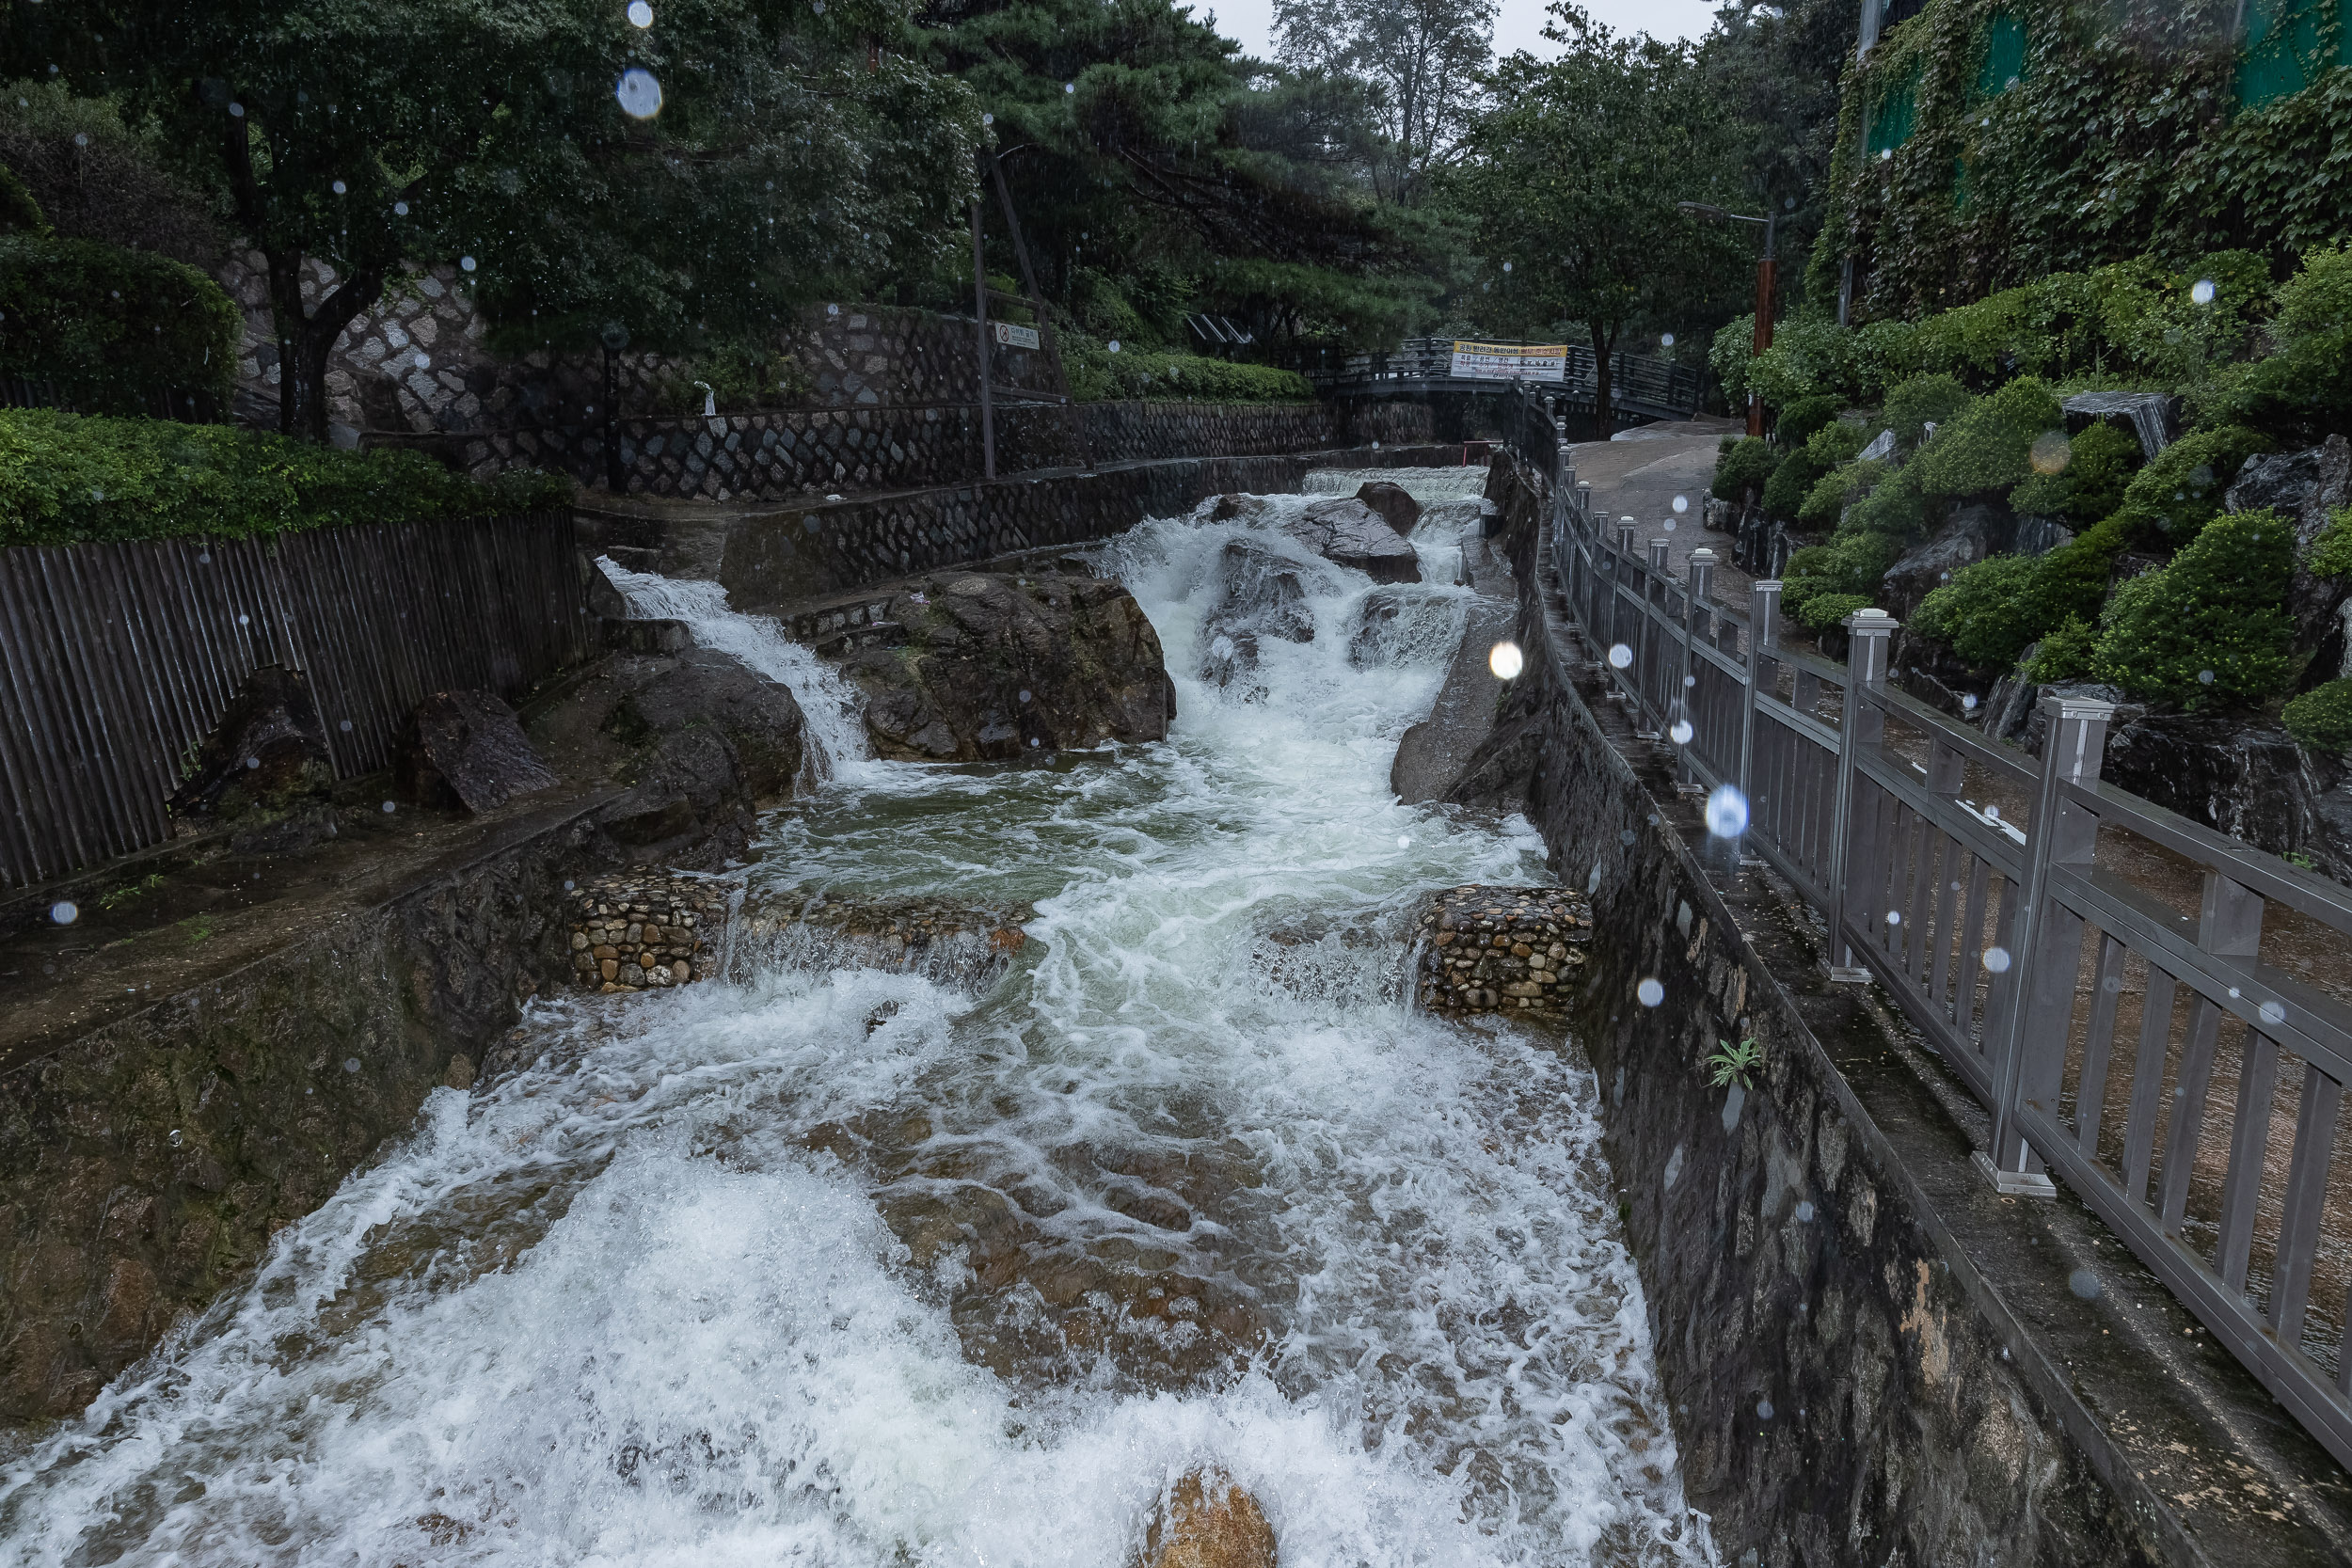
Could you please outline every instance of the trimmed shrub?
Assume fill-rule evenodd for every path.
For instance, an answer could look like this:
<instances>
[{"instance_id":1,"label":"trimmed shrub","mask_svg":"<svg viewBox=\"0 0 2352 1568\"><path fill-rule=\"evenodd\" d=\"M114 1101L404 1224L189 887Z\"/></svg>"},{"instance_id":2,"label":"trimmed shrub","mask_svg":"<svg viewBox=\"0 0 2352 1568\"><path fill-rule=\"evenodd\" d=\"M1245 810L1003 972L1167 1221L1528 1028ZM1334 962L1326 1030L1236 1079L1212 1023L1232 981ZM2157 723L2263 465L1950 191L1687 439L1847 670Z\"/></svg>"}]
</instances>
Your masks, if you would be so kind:
<instances>
[{"instance_id":1,"label":"trimmed shrub","mask_svg":"<svg viewBox=\"0 0 2352 1568\"><path fill-rule=\"evenodd\" d=\"M1814 430L1802 447L1788 451L1775 468L1762 494L1761 503L1770 516L1795 518L1816 484L1826 475L1854 458L1867 440L1857 427L1834 420Z\"/></svg>"},{"instance_id":2,"label":"trimmed shrub","mask_svg":"<svg viewBox=\"0 0 2352 1568\"><path fill-rule=\"evenodd\" d=\"M2287 703L2280 715L2282 724L2296 740L2314 750L2352 751L2352 679L2335 679L2315 688Z\"/></svg>"},{"instance_id":3,"label":"trimmed shrub","mask_svg":"<svg viewBox=\"0 0 2352 1568\"><path fill-rule=\"evenodd\" d=\"M227 427L29 410L0 410L0 546L157 539L266 536L335 524L446 518L569 506L574 491L570 481L525 470L479 484L416 452L357 453Z\"/></svg>"},{"instance_id":4,"label":"trimmed shrub","mask_svg":"<svg viewBox=\"0 0 2352 1568\"><path fill-rule=\"evenodd\" d=\"M2196 409L2201 423L2251 426L2274 433L2280 442L2291 447L2316 444L2334 434L2352 434L2352 323L2297 338L2282 351L2249 365L2231 367L2199 393Z\"/></svg>"},{"instance_id":5,"label":"trimmed shrub","mask_svg":"<svg viewBox=\"0 0 2352 1568\"><path fill-rule=\"evenodd\" d=\"M1817 632L1826 631L1842 624L1846 617L1869 606L1867 595L1852 594L1827 594L1809 598L1793 614L1799 622Z\"/></svg>"},{"instance_id":6,"label":"trimmed shrub","mask_svg":"<svg viewBox=\"0 0 2352 1568\"><path fill-rule=\"evenodd\" d=\"M23 233L37 236L50 234L51 228L39 203L22 178L5 165L0 165L0 234Z\"/></svg>"},{"instance_id":7,"label":"trimmed shrub","mask_svg":"<svg viewBox=\"0 0 2352 1568\"><path fill-rule=\"evenodd\" d=\"M1859 499L1846 520L1846 528L1899 541L1914 539L1925 531L1927 509L1915 463L1902 467Z\"/></svg>"},{"instance_id":8,"label":"trimmed shrub","mask_svg":"<svg viewBox=\"0 0 2352 1568\"><path fill-rule=\"evenodd\" d=\"M1719 458L1710 492L1719 499L1739 500L1749 488L1761 488L1772 478L1779 460L1768 441L1760 437L1749 436L1740 439Z\"/></svg>"},{"instance_id":9,"label":"trimmed shrub","mask_svg":"<svg viewBox=\"0 0 2352 1568\"><path fill-rule=\"evenodd\" d=\"M2058 626L2044 635L2022 668L2026 679L2038 685L2078 681L2090 678L2095 668L2096 629L2079 614L2069 614Z\"/></svg>"},{"instance_id":10,"label":"trimmed shrub","mask_svg":"<svg viewBox=\"0 0 2352 1568\"><path fill-rule=\"evenodd\" d=\"M1844 464L1817 482L1798 510L1797 521L1809 528L1836 528L1843 517L1846 506L1882 484L1891 467L1880 459Z\"/></svg>"},{"instance_id":11,"label":"trimmed shrub","mask_svg":"<svg viewBox=\"0 0 2352 1568\"><path fill-rule=\"evenodd\" d=\"M1956 570L1950 581L1930 592L1912 619L1911 630L1948 645L1963 659L1979 670L2005 672L2014 666L2025 648L2038 641L2057 623L2043 612L2040 589L2041 561L2007 554L1992 556Z\"/></svg>"},{"instance_id":12,"label":"trimmed shrub","mask_svg":"<svg viewBox=\"0 0 2352 1568\"><path fill-rule=\"evenodd\" d=\"M1883 412L1885 426L1894 430L1899 445L1906 451L1915 451L1925 437L1925 425L1947 426L1960 418L1975 400L1972 394L1949 374L1936 373L1910 377L1891 389L1886 396Z\"/></svg>"},{"instance_id":13,"label":"trimmed shrub","mask_svg":"<svg viewBox=\"0 0 2352 1568\"><path fill-rule=\"evenodd\" d=\"M210 393L225 402L232 387L244 321L221 287L192 267L157 256L89 241L16 234L0 239L0 375L56 381L74 397L110 411L139 409L150 392L162 387Z\"/></svg>"},{"instance_id":14,"label":"trimmed shrub","mask_svg":"<svg viewBox=\"0 0 2352 1568\"><path fill-rule=\"evenodd\" d=\"M1801 399L1780 411L1773 433L1774 441L1786 451L1804 447L1816 434L1836 421L1841 406L1840 399L1825 396L1814 396Z\"/></svg>"},{"instance_id":15,"label":"trimmed shrub","mask_svg":"<svg viewBox=\"0 0 2352 1568\"><path fill-rule=\"evenodd\" d=\"M1312 403L1315 399L1311 384L1296 371L1184 355L1125 351L1114 356L1103 345L1074 334L1065 334L1060 341L1073 393L1079 402L1136 399L1224 403Z\"/></svg>"},{"instance_id":16,"label":"trimmed shrub","mask_svg":"<svg viewBox=\"0 0 2352 1568\"><path fill-rule=\"evenodd\" d=\"M1804 399L1821 396L1839 401L1853 396L1852 355L1854 334L1827 318L1800 317L1776 325L1772 346L1748 363L1745 388L1758 392L1768 406L1786 410Z\"/></svg>"},{"instance_id":17,"label":"trimmed shrub","mask_svg":"<svg viewBox=\"0 0 2352 1568\"><path fill-rule=\"evenodd\" d=\"M1784 575L1783 607L1788 614L1808 625L1830 625L1854 608L1866 606L1900 551L1891 542L1873 535L1847 532L1826 546L1811 546L1792 553ZM1857 602L1823 622L1807 619L1816 602L1826 597L1852 598Z\"/></svg>"},{"instance_id":18,"label":"trimmed shrub","mask_svg":"<svg viewBox=\"0 0 2352 1568\"><path fill-rule=\"evenodd\" d=\"M2096 673L2132 695L2161 700L2189 710L2268 697L2284 689L2294 675L2293 622L2282 604L2296 550L2292 523L2266 510L2215 517L2170 563L2122 585L2104 612L2095 656Z\"/></svg>"},{"instance_id":19,"label":"trimmed shrub","mask_svg":"<svg viewBox=\"0 0 2352 1568\"><path fill-rule=\"evenodd\" d=\"M1922 494L1929 497L1959 497L2008 490L2033 476L2034 443L2055 431L2062 437L2064 421L2056 395L2045 382L2028 375L1972 404L1948 428L1941 429L1914 460Z\"/></svg>"},{"instance_id":20,"label":"trimmed shrub","mask_svg":"<svg viewBox=\"0 0 2352 1568\"><path fill-rule=\"evenodd\" d=\"M2342 578L2352 574L2352 504L2332 511L2327 526L2314 541L2306 562L2306 570L2314 577Z\"/></svg>"},{"instance_id":21,"label":"trimmed shrub","mask_svg":"<svg viewBox=\"0 0 2352 1568\"><path fill-rule=\"evenodd\" d=\"M2332 332L2352 321L2352 245L2341 243L2332 247L2313 249L2303 254L2296 275L2276 289L2276 310L2268 329L2273 344L2284 351L2307 340Z\"/></svg>"},{"instance_id":22,"label":"trimmed shrub","mask_svg":"<svg viewBox=\"0 0 2352 1568\"><path fill-rule=\"evenodd\" d=\"M665 415L700 415L706 404L703 384L707 385L721 413L745 412L766 408L801 406L813 389L813 381L801 358L776 346L738 340L715 344L667 372L656 388L652 399L654 412Z\"/></svg>"},{"instance_id":23,"label":"trimmed shrub","mask_svg":"<svg viewBox=\"0 0 2352 1568\"><path fill-rule=\"evenodd\" d=\"M2129 482L2118 513L2128 540L2180 546L2191 540L2221 509L2226 489L2249 456L2274 450L2268 436L2240 425L2196 431L2170 445Z\"/></svg>"},{"instance_id":24,"label":"trimmed shrub","mask_svg":"<svg viewBox=\"0 0 2352 1568\"><path fill-rule=\"evenodd\" d=\"M2080 525L2104 518L2122 506L2132 473L2138 467L2142 450L2136 436L2102 420L2066 443L2064 466L2051 472L2038 471L2010 494L2010 507L2021 515L2066 517Z\"/></svg>"}]
</instances>

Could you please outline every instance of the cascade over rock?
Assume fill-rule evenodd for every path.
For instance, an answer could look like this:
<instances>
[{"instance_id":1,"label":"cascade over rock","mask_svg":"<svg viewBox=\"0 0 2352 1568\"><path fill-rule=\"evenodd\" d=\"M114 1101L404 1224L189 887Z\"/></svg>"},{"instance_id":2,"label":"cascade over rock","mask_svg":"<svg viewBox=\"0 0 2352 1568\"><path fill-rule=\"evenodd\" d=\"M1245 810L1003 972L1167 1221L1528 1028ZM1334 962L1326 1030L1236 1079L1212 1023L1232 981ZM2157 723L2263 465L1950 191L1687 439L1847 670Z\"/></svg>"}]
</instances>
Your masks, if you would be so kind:
<instances>
[{"instance_id":1,"label":"cascade over rock","mask_svg":"<svg viewBox=\"0 0 2352 1568\"><path fill-rule=\"evenodd\" d=\"M1262 637L1306 644L1313 640L1315 624L1296 565L1254 542L1236 539L1225 545L1217 559L1216 597L1200 626L1200 679L1224 689L1257 667Z\"/></svg>"},{"instance_id":2,"label":"cascade over rock","mask_svg":"<svg viewBox=\"0 0 2352 1568\"><path fill-rule=\"evenodd\" d=\"M1109 740L1138 742L1164 738L1175 706L1156 632L1125 586L1079 573L1051 570L1031 574L965 572L911 582L892 594L883 624L904 629L902 641L861 647L845 657L840 669L867 696L866 727L877 755L896 759L970 762L1009 759L1030 752L1092 748Z\"/></svg>"},{"instance_id":3,"label":"cascade over rock","mask_svg":"<svg viewBox=\"0 0 2352 1568\"><path fill-rule=\"evenodd\" d=\"M1277 1538L1255 1499L1220 1468L1188 1471L1170 1491L1151 1529L1142 1561L1144 1568L1277 1568Z\"/></svg>"}]
</instances>

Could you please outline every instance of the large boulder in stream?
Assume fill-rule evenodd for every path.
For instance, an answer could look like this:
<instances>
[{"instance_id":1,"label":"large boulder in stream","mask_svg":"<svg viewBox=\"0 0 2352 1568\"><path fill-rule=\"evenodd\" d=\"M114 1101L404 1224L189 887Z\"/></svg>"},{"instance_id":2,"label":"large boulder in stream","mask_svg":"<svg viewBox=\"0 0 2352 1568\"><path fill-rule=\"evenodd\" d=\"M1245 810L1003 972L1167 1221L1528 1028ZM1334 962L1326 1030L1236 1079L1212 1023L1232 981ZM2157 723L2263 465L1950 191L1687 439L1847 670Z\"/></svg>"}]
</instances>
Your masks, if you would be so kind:
<instances>
[{"instance_id":1,"label":"large boulder in stream","mask_svg":"<svg viewBox=\"0 0 2352 1568\"><path fill-rule=\"evenodd\" d=\"M1148 1533L1142 1562L1143 1568L1277 1568L1277 1537L1255 1498L1221 1468L1189 1470L1166 1496Z\"/></svg>"},{"instance_id":2,"label":"large boulder in stream","mask_svg":"<svg viewBox=\"0 0 2352 1568\"><path fill-rule=\"evenodd\" d=\"M892 640L849 653L840 668L867 696L866 727L878 755L905 760L969 762L1003 760L1035 752L1164 739L1174 712L1174 696L1155 630L1124 585L1078 572L1056 569L1034 572L958 572L909 582L894 592L882 618Z\"/></svg>"},{"instance_id":3,"label":"large boulder in stream","mask_svg":"<svg viewBox=\"0 0 2352 1568\"><path fill-rule=\"evenodd\" d=\"M1385 520L1399 536L1409 535L1422 517L1422 510L1420 503L1401 486L1390 481L1371 481L1360 486L1355 498Z\"/></svg>"},{"instance_id":4,"label":"large boulder in stream","mask_svg":"<svg viewBox=\"0 0 2352 1568\"><path fill-rule=\"evenodd\" d=\"M1348 498L1311 503L1300 515L1284 523L1285 531L1333 563L1367 572L1376 583L1421 582L1417 550L1363 500Z\"/></svg>"},{"instance_id":5,"label":"large boulder in stream","mask_svg":"<svg viewBox=\"0 0 2352 1568\"><path fill-rule=\"evenodd\" d=\"M1228 689L1258 667L1262 639L1304 643L1313 641L1315 623L1297 564L1250 540L1229 540L1218 555L1213 600L1199 630L1200 679Z\"/></svg>"},{"instance_id":6,"label":"large boulder in stream","mask_svg":"<svg viewBox=\"0 0 2352 1568\"><path fill-rule=\"evenodd\" d=\"M691 647L675 656L618 655L580 672L547 701L534 705L525 729L534 748L564 777L602 779L625 791L598 813L598 825L621 861L678 865L708 864L744 852L758 811L780 803L791 794L803 760L804 718L791 691L721 651Z\"/></svg>"},{"instance_id":7,"label":"large boulder in stream","mask_svg":"<svg viewBox=\"0 0 2352 1568\"><path fill-rule=\"evenodd\" d=\"M1383 515L1359 498L1334 498L1312 502L1295 515L1285 515L1264 497L1229 493L1205 505L1207 521L1271 520L1323 558L1340 565L1364 571L1379 583L1421 582L1417 550ZM1407 505L1412 501L1399 490Z\"/></svg>"}]
</instances>

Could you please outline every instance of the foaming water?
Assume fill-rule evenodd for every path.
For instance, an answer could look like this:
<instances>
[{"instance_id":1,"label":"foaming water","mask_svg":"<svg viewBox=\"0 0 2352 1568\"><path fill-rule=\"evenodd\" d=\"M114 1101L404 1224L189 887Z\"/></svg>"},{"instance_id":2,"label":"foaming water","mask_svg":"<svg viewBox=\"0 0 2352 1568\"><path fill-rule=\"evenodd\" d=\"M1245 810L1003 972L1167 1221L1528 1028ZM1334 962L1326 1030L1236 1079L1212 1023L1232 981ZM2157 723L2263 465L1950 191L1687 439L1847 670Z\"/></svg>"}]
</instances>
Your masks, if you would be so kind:
<instances>
[{"instance_id":1,"label":"foaming water","mask_svg":"<svg viewBox=\"0 0 2352 1568\"><path fill-rule=\"evenodd\" d=\"M863 699L854 687L808 648L790 640L772 617L745 614L730 609L724 588L715 581L680 579L629 570L602 556L596 564L620 592L631 611L640 617L679 620L687 625L698 645L724 652L794 691L804 718L803 784L820 784L846 772L853 772L872 756L863 720Z\"/></svg>"},{"instance_id":2,"label":"foaming water","mask_svg":"<svg viewBox=\"0 0 2352 1568\"><path fill-rule=\"evenodd\" d=\"M1557 1041L1426 1019L1404 1006L1397 969L1421 897L1452 882L1540 879L1543 847L1522 821L1492 826L1395 802L1385 784L1395 738L1431 702L1444 651L1352 657L1369 583L1300 559L1314 641L1266 649L1263 692L1245 701L1192 677L1218 552L1238 538L1282 554L1280 535L1247 525L1155 521L1108 549L1168 646L1182 717L1169 742L987 769L869 763L772 823L756 876L777 887L1037 905L1030 948L1011 975L977 998L911 974L775 968L743 984L532 1005L538 1065L471 1096L436 1090L416 1132L279 1238L255 1281L0 1474L0 1529L24 1562L1125 1564L1164 1486L1194 1464L1222 1463L1261 1498L1288 1564L1686 1564L1714 1560L1681 1500L1634 1271L1615 1228L1588 1072ZM1443 624L1463 595L1430 584L1400 591Z\"/></svg>"}]
</instances>

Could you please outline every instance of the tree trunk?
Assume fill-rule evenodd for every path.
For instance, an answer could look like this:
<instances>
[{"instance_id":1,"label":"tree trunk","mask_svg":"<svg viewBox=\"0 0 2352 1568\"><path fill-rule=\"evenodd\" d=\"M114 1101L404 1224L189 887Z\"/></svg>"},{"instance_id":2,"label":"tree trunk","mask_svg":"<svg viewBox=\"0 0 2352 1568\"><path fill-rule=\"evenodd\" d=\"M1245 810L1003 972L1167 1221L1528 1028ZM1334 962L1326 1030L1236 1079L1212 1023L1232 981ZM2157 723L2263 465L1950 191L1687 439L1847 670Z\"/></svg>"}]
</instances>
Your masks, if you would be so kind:
<instances>
[{"instance_id":1,"label":"tree trunk","mask_svg":"<svg viewBox=\"0 0 2352 1568\"><path fill-rule=\"evenodd\" d=\"M1605 333L1601 325L1596 323L1587 325L1596 357L1596 419L1598 439L1606 440L1612 436L1613 394L1612 355L1616 332L1612 330Z\"/></svg>"}]
</instances>

